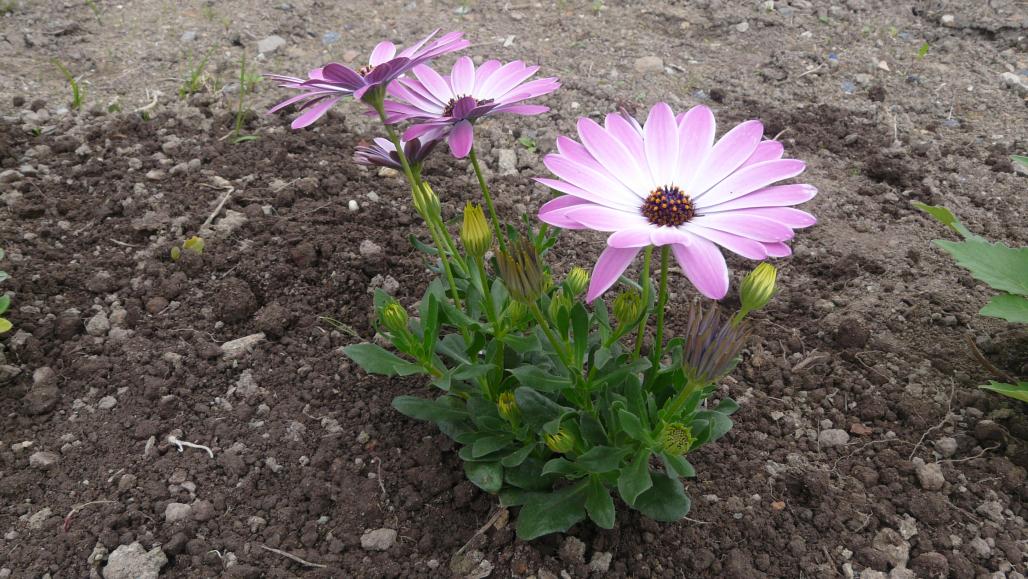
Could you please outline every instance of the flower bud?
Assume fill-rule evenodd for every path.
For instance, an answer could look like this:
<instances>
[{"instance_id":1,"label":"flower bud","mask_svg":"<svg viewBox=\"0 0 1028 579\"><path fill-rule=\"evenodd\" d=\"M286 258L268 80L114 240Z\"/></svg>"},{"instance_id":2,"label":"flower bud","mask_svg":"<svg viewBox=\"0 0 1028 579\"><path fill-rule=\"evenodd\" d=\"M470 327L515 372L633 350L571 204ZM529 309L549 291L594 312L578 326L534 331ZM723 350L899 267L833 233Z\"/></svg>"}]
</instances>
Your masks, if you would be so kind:
<instances>
[{"instance_id":1,"label":"flower bud","mask_svg":"<svg viewBox=\"0 0 1028 579\"><path fill-rule=\"evenodd\" d=\"M767 262L762 262L751 272L745 277L741 284L740 295L742 306L741 310L745 312L757 311L764 307L774 295L776 287L777 268Z\"/></svg>"},{"instance_id":2,"label":"flower bud","mask_svg":"<svg viewBox=\"0 0 1028 579\"><path fill-rule=\"evenodd\" d=\"M528 316L529 312L526 306L521 302L511 300L508 304L504 311L504 317L512 327L518 325Z\"/></svg>"},{"instance_id":3,"label":"flower bud","mask_svg":"<svg viewBox=\"0 0 1028 579\"><path fill-rule=\"evenodd\" d=\"M408 332L408 314L401 304L395 301L391 301L383 307L380 314L381 321L386 328L395 335L400 335Z\"/></svg>"},{"instance_id":4,"label":"flower bud","mask_svg":"<svg viewBox=\"0 0 1028 579\"><path fill-rule=\"evenodd\" d=\"M439 199L427 182L422 181L419 187L414 187L413 195L415 207L421 215L426 218L441 215L440 203Z\"/></svg>"},{"instance_id":5,"label":"flower bud","mask_svg":"<svg viewBox=\"0 0 1028 579\"><path fill-rule=\"evenodd\" d=\"M682 455L688 452L696 440L692 433L690 428L680 423L673 423L666 426L661 434L661 440L665 453L672 455Z\"/></svg>"},{"instance_id":6,"label":"flower bud","mask_svg":"<svg viewBox=\"0 0 1028 579\"><path fill-rule=\"evenodd\" d=\"M685 374L690 382L703 386L714 383L729 373L735 366L737 357L742 350L749 335L749 330L744 323L731 322L721 315L716 304L706 309L698 301L690 307L688 320L682 335L685 341L682 363Z\"/></svg>"},{"instance_id":7,"label":"flower bud","mask_svg":"<svg viewBox=\"0 0 1028 579\"><path fill-rule=\"evenodd\" d=\"M498 414L513 425L517 425L520 421L521 417L521 412L515 398L514 393L509 390L500 394L497 401Z\"/></svg>"},{"instance_id":8,"label":"flower bud","mask_svg":"<svg viewBox=\"0 0 1028 579\"><path fill-rule=\"evenodd\" d=\"M571 297L564 292L563 288L559 288L552 296L549 304L548 311L549 316L552 321L556 322L562 309L568 312L571 310L574 304Z\"/></svg>"},{"instance_id":9,"label":"flower bud","mask_svg":"<svg viewBox=\"0 0 1028 579\"><path fill-rule=\"evenodd\" d=\"M538 253L530 240L521 239L509 246L507 251L501 252L497 257L497 263L500 275L512 298L526 304L534 303L547 288L547 280L544 274Z\"/></svg>"},{"instance_id":10,"label":"flower bud","mask_svg":"<svg viewBox=\"0 0 1028 579\"><path fill-rule=\"evenodd\" d=\"M461 235L461 239L469 255L481 259L492 246L493 239L492 230L481 207L468 203L465 208Z\"/></svg>"},{"instance_id":11,"label":"flower bud","mask_svg":"<svg viewBox=\"0 0 1028 579\"><path fill-rule=\"evenodd\" d=\"M638 320L642 306L642 298L638 291L632 289L624 291L617 295L613 303L613 312L615 319L619 325L631 324Z\"/></svg>"},{"instance_id":12,"label":"flower bud","mask_svg":"<svg viewBox=\"0 0 1028 579\"><path fill-rule=\"evenodd\" d=\"M545 434L544 439L546 444L549 449L556 453L565 454L570 452L574 449L576 442L575 436L563 427L561 427L556 434Z\"/></svg>"},{"instance_id":13,"label":"flower bud","mask_svg":"<svg viewBox=\"0 0 1028 579\"><path fill-rule=\"evenodd\" d=\"M572 296L577 296L581 294L587 289L590 278L588 271L580 267L574 267L568 274L565 280L565 285L570 292Z\"/></svg>"}]
</instances>

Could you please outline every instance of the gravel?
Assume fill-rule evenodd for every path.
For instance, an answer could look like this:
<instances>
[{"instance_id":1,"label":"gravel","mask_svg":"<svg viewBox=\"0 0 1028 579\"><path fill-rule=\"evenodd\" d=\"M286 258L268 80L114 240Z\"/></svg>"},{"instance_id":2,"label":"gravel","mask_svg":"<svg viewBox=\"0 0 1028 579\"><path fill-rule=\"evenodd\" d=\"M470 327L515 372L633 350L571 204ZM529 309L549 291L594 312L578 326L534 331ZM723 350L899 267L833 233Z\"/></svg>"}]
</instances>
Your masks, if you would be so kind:
<instances>
[{"instance_id":1,"label":"gravel","mask_svg":"<svg viewBox=\"0 0 1028 579\"><path fill-rule=\"evenodd\" d=\"M386 551L395 544L397 536L397 531L392 529L384 528L369 531L363 534L360 541L363 549L373 551Z\"/></svg>"},{"instance_id":2,"label":"gravel","mask_svg":"<svg viewBox=\"0 0 1028 579\"><path fill-rule=\"evenodd\" d=\"M44 470L49 470L58 464L60 457L55 453L47 451L40 451L32 454L29 458L29 465L33 468Z\"/></svg>"},{"instance_id":3,"label":"gravel","mask_svg":"<svg viewBox=\"0 0 1028 579\"><path fill-rule=\"evenodd\" d=\"M147 552L140 543L135 542L129 545L120 545L108 558L108 562L103 571L103 579L157 579L161 568L168 562L168 558L158 546Z\"/></svg>"},{"instance_id":4,"label":"gravel","mask_svg":"<svg viewBox=\"0 0 1028 579\"><path fill-rule=\"evenodd\" d=\"M828 429L820 432L818 436L818 442L821 447L836 447L844 445L849 441L850 436L845 430L839 429Z\"/></svg>"}]
</instances>

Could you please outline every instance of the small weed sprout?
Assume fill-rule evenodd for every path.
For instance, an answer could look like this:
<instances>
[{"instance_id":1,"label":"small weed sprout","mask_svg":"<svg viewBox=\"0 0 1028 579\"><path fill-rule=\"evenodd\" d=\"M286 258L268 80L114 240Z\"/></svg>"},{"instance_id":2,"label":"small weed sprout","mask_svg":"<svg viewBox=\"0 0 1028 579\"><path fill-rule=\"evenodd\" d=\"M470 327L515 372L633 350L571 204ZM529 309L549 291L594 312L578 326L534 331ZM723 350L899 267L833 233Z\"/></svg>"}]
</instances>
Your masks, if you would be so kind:
<instances>
[{"instance_id":1,"label":"small weed sprout","mask_svg":"<svg viewBox=\"0 0 1028 579\"><path fill-rule=\"evenodd\" d=\"M259 138L255 135L242 135L243 124L248 110L244 109L245 95L254 89L260 77L247 72L246 63L246 53L244 51L241 57L238 96L234 127L232 134L232 142L236 144L257 140Z\"/></svg>"},{"instance_id":2,"label":"small weed sprout","mask_svg":"<svg viewBox=\"0 0 1028 579\"><path fill-rule=\"evenodd\" d=\"M9 309L11 298L9 294L0 295L0 334L8 332L12 327L11 322L2 316ZM0 282L2 282L9 278L9 275L4 271L0 270ZM4 250L0 247L0 260L3 260L5 254Z\"/></svg>"},{"instance_id":3,"label":"small weed sprout","mask_svg":"<svg viewBox=\"0 0 1028 579\"><path fill-rule=\"evenodd\" d=\"M103 26L102 11L95 0L85 0L85 4L89 7L93 14L96 20L99 25Z\"/></svg>"},{"instance_id":4,"label":"small weed sprout","mask_svg":"<svg viewBox=\"0 0 1028 579\"><path fill-rule=\"evenodd\" d=\"M194 94L199 92L203 87L206 68L209 62L209 58L213 50L211 48L195 66L192 65L192 54L190 54L189 59L190 66L187 78L179 89L179 95L180 99L185 99Z\"/></svg>"},{"instance_id":5,"label":"small weed sprout","mask_svg":"<svg viewBox=\"0 0 1028 579\"><path fill-rule=\"evenodd\" d=\"M84 97L81 87L78 81L64 65L58 60L54 58L53 63L55 66L62 74L70 85L72 92L72 99L70 104L71 108L78 110L81 108Z\"/></svg>"},{"instance_id":6,"label":"small weed sprout","mask_svg":"<svg viewBox=\"0 0 1028 579\"><path fill-rule=\"evenodd\" d=\"M18 0L0 0L0 15L5 15L13 13L17 9L18 5Z\"/></svg>"},{"instance_id":7,"label":"small weed sprout","mask_svg":"<svg viewBox=\"0 0 1028 579\"><path fill-rule=\"evenodd\" d=\"M523 136L518 139L518 143L524 147L527 151L531 153L535 153L537 149L537 145L536 140L532 138L527 136Z\"/></svg>"},{"instance_id":8,"label":"small weed sprout","mask_svg":"<svg viewBox=\"0 0 1028 579\"><path fill-rule=\"evenodd\" d=\"M204 251L205 245L204 239L198 236L193 236L185 241L181 247L175 246L171 248L170 256L173 261L178 261L184 252L189 252L198 255L202 255Z\"/></svg>"}]
</instances>

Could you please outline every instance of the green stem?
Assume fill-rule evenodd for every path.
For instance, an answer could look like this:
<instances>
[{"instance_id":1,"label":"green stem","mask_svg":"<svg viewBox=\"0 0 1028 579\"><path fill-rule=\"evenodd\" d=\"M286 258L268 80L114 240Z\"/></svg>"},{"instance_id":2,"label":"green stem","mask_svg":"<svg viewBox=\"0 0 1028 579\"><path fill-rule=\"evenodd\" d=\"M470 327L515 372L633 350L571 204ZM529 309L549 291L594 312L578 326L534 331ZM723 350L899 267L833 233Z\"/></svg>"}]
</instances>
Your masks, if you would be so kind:
<instances>
[{"instance_id":1,"label":"green stem","mask_svg":"<svg viewBox=\"0 0 1028 579\"><path fill-rule=\"evenodd\" d=\"M646 327L648 323L649 313L649 309L648 305L650 298L651 287L650 272L653 246L647 246L645 250L643 268L641 273L642 299L643 307L647 308L645 313L642 319L639 323L634 352L634 358L637 359L640 355Z\"/></svg>"},{"instance_id":2,"label":"green stem","mask_svg":"<svg viewBox=\"0 0 1028 579\"><path fill-rule=\"evenodd\" d=\"M697 388L700 384L692 381L688 381L680 392L672 400L667 403L661 413L662 417L667 420L672 420L680 412L686 401Z\"/></svg>"},{"instance_id":3,"label":"green stem","mask_svg":"<svg viewBox=\"0 0 1028 579\"><path fill-rule=\"evenodd\" d=\"M473 257L480 276L482 287L480 288L483 294L487 310L486 320L495 324L495 319L496 313L494 309L494 304L489 285L483 258L479 257Z\"/></svg>"},{"instance_id":4,"label":"green stem","mask_svg":"<svg viewBox=\"0 0 1028 579\"><path fill-rule=\"evenodd\" d=\"M374 107L386 130L388 135L396 150L404 173L413 190L423 191L420 180L416 178L403 150L400 139L395 130L387 123L387 119L382 102L377 102ZM452 292L455 305L458 309L462 309L461 302L446 250L437 230L439 225L433 216L421 215L426 222L430 233L437 248ZM440 228L448 235L444 227Z\"/></svg>"},{"instance_id":5,"label":"green stem","mask_svg":"<svg viewBox=\"0 0 1028 579\"><path fill-rule=\"evenodd\" d=\"M565 367L574 374L575 372L572 368L569 360L567 359L562 342L558 341L540 309L535 302L528 305L530 311L537 320L541 328Z\"/></svg>"},{"instance_id":6,"label":"green stem","mask_svg":"<svg viewBox=\"0 0 1028 579\"><path fill-rule=\"evenodd\" d=\"M501 250L506 252L506 245L504 237L501 233L500 221L495 210L490 191L485 179L478 160L475 148L472 147L469 154L471 162L475 171L478 181L489 211L495 235L496 235Z\"/></svg>"},{"instance_id":7,"label":"green stem","mask_svg":"<svg viewBox=\"0 0 1028 579\"><path fill-rule=\"evenodd\" d=\"M670 245L663 245L661 249L660 280L659 285L657 311L656 331L652 364L652 371L655 373L659 371L662 354L663 337L665 321L665 310L668 297L667 285L670 253Z\"/></svg>"}]
</instances>

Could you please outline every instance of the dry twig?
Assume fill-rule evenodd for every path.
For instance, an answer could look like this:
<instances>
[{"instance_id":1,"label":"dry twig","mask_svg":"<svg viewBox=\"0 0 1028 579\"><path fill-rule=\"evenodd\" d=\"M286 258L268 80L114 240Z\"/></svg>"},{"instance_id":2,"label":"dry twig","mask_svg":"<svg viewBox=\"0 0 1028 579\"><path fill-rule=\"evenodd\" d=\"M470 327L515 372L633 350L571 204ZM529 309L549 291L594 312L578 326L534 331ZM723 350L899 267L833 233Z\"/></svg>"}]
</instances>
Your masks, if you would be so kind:
<instances>
[{"instance_id":1,"label":"dry twig","mask_svg":"<svg viewBox=\"0 0 1028 579\"><path fill-rule=\"evenodd\" d=\"M280 555L302 565L315 568L326 568L326 565L310 562L290 553L261 544L261 548L273 553Z\"/></svg>"}]
</instances>

